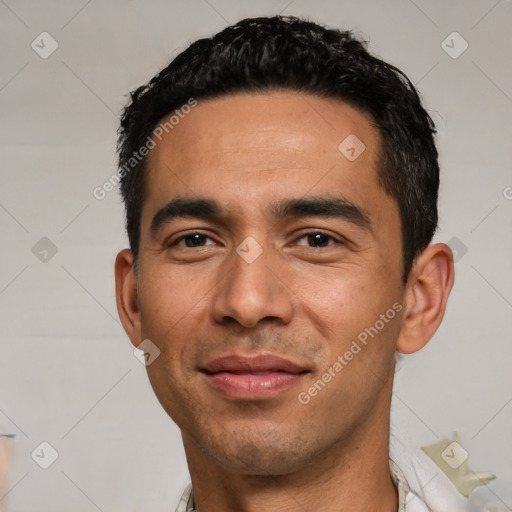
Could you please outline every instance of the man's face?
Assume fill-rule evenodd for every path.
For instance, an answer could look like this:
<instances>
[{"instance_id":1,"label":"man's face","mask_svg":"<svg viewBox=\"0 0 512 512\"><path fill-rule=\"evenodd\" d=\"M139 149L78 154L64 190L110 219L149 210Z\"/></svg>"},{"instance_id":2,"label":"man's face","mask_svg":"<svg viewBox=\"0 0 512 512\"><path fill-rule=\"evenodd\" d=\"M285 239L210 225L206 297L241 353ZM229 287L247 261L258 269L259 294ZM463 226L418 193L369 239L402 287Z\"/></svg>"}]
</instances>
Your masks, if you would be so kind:
<instances>
[{"instance_id":1,"label":"man's face","mask_svg":"<svg viewBox=\"0 0 512 512\"><path fill-rule=\"evenodd\" d=\"M147 368L150 381L160 403L182 430L187 453L196 450L223 467L247 473L287 473L330 451L339 450L365 432L383 432L387 421L396 341L400 327L400 315L387 312L403 295L401 231L397 205L377 183L381 137L366 115L344 103L289 91L254 95L244 94L201 102L151 149L142 217L137 288L141 322L140 340L150 339L162 353ZM179 216L171 216L165 206L174 199L215 201L220 212ZM334 211L332 202L319 209L323 200L340 201L337 213L327 217L326 211ZM288 201L321 200L292 207L277 209ZM275 360L256 359L263 354L288 360L294 368ZM228 355L227 361L213 362Z\"/></svg>"}]
</instances>

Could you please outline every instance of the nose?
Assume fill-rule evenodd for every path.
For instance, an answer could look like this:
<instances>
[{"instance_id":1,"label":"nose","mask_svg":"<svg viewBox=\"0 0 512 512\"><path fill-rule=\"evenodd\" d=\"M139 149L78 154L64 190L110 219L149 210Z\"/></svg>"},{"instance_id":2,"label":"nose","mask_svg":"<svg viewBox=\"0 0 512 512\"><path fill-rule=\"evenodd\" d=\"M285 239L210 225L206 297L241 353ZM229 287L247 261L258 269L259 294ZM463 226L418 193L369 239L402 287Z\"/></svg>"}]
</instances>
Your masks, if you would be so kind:
<instances>
[{"instance_id":1,"label":"nose","mask_svg":"<svg viewBox=\"0 0 512 512\"><path fill-rule=\"evenodd\" d=\"M230 322L236 322L245 328L254 328L262 321L271 319L282 324L287 324L291 321L294 309L293 300L293 294L286 282L286 272L279 260L278 255L272 254L270 250L264 249L256 259L244 258L242 253L234 252L225 262L227 267L223 273L224 277L214 295L212 305L212 311L215 322L222 324Z\"/></svg>"}]
</instances>

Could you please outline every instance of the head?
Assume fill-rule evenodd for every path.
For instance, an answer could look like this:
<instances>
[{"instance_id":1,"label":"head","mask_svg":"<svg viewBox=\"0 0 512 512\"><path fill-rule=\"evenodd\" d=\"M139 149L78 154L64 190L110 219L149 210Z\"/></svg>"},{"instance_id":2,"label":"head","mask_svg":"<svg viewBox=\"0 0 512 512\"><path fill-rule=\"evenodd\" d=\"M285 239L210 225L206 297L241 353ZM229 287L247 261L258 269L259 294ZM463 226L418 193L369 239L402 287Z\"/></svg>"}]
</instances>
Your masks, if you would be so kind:
<instances>
[{"instance_id":1,"label":"head","mask_svg":"<svg viewBox=\"0 0 512 512\"><path fill-rule=\"evenodd\" d=\"M430 339L440 323L453 280L453 263L449 249L441 244L429 245L436 228L439 173L432 120L423 108L416 89L400 70L369 54L364 44L352 35L291 17L247 19L208 39L197 40L148 83L134 91L122 117L119 142L121 189L125 205L130 250L121 251L116 261L117 307L128 335L135 347L148 338L161 352L147 367L149 379L163 407L181 428L188 454L192 445L221 466L239 471L276 474L292 471L335 446L353 446L355 438L371 437L388 418L395 352L416 352ZM285 357L296 369L280 389L265 394L237 393L215 367L219 356L271 356Z\"/></svg>"}]
</instances>

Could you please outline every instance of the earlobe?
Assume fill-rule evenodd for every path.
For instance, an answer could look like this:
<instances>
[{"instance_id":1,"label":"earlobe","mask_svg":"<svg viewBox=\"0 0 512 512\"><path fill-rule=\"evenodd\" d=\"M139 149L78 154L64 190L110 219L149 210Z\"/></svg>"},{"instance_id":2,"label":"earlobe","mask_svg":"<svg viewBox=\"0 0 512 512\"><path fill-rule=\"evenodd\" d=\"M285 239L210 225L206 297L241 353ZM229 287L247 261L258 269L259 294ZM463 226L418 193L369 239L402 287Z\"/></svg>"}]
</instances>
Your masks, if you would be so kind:
<instances>
[{"instance_id":1,"label":"earlobe","mask_svg":"<svg viewBox=\"0 0 512 512\"><path fill-rule=\"evenodd\" d=\"M142 342L140 311L138 306L137 287L137 283L133 268L133 254L126 249L119 252L116 258L115 265L116 299L118 313L123 326L133 345L136 347Z\"/></svg>"},{"instance_id":2,"label":"earlobe","mask_svg":"<svg viewBox=\"0 0 512 512\"><path fill-rule=\"evenodd\" d=\"M435 244L426 248L416 259L410 274L404 295L404 307L400 334L396 346L397 351L406 354L415 352L424 347L436 331L440 324L444 315L449 294L454 283L454 267L452 250L445 244Z\"/></svg>"}]
</instances>

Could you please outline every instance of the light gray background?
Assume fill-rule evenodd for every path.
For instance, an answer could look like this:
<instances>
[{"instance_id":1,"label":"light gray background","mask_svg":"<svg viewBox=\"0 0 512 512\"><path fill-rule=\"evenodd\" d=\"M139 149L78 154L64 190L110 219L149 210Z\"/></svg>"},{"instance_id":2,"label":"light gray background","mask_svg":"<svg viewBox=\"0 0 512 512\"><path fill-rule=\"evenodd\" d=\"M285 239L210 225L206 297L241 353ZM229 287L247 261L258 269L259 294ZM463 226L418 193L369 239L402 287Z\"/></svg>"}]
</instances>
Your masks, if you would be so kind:
<instances>
[{"instance_id":1,"label":"light gray background","mask_svg":"<svg viewBox=\"0 0 512 512\"><path fill-rule=\"evenodd\" d=\"M371 50L403 69L418 86L437 125L441 164L440 227L436 240L468 248L456 264L456 282L442 327L424 350L405 359L397 375L393 420L417 447L459 430L472 470L496 473L498 480L474 493L474 502L512 510L511 274L512 236L511 115L512 111L511 34L512 6L510 0L452 1L248 1L220 0L160 1L0 1L0 66L1 164L0 215L2 230L1 279L0 432L17 434L7 502L10 512L171 511L189 478L178 430L160 406L118 320L114 296L113 264L116 252L127 245L122 207L117 189L100 202L91 193L115 172L115 147L118 116L128 91L147 81L193 40L209 35L244 17L282 13L298 15L354 31L370 40ZM59 458L46 470L41 469L29 455L44 440L58 450ZM42 31L48 31L60 46L45 60L30 47ZM440 43L455 30L470 44L456 60L447 54ZM55 243L58 252L44 264L31 251L43 236Z\"/></svg>"}]
</instances>

